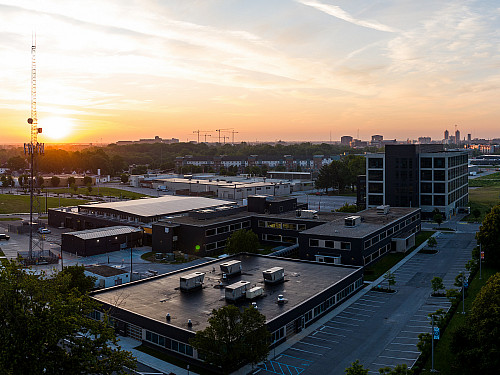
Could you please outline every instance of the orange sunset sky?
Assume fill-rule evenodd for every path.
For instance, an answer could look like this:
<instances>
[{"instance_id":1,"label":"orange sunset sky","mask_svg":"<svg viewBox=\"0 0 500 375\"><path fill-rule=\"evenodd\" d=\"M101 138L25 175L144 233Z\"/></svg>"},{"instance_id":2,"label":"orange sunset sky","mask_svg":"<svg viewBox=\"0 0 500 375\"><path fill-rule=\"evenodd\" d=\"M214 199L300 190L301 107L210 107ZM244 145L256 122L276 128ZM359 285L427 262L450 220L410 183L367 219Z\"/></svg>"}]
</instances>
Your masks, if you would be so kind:
<instances>
[{"instance_id":1,"label":"orange sunset sky","mask_svg":"<svg viewBox=\"0 0 500 375\"><path fill-rule=\"evenodd\" d=\"M29 142L30 80L32 30L36 30L37 48L37 93L38 123L45 130L39 139L44 142L111 142L155 137L196 140L193 130L213 131L218 128L235 128L235 141L276 140L329 141L348 135L367 139L374 134L383 134L386 139L404 139L425 136L442 139L445 128L452 133L456 123L464 136L468 133L480 138L500 137L500 6L498 1L363 0L171 0L167 1L137 0L48 0L42 1L0 0L0 144ZM218 136L214 131L208 140L215 141Z\"/></svg>"}]
</instances>

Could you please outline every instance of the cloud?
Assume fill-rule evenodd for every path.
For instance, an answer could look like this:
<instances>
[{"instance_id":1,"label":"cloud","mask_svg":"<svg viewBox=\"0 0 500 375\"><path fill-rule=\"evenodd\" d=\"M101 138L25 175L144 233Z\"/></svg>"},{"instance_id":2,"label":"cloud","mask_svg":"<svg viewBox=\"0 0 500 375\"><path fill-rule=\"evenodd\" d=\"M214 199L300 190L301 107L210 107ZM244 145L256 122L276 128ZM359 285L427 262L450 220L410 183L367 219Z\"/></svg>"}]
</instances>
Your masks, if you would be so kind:
<instances>
[{"instance_id":1,"label":"cloud","mask_svg":"<svg viewBox=\"0 0 500 375\"><path fill-rule=\"evenodd\" d=\"M338 6L326 4L313 0L295 0L301 4L312 7L327 14L350 23L360 26L380 31L389 32L393 33L398 32L398 30L389 26L380 23L376 21L369 21L357 19L353 16Z\"/></svg>"}]
</instances>

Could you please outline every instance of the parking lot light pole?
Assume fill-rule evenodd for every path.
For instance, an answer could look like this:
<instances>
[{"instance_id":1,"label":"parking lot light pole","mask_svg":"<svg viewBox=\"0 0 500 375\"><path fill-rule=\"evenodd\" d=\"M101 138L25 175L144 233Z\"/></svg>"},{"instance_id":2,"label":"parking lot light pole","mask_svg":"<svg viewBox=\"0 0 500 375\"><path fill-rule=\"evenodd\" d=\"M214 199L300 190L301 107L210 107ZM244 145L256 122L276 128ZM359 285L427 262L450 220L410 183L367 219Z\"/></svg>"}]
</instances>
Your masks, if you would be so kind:
<instances>
[{"instance_id":1,"label":"parking lot light pole","mask_svg":"<svg viewBox=\"0 0 500 375\"><path fill-rule=\"evenodd\" d=\"M431 334L432 338L431 351L431 372L435 372L436 371L434 368L434 316L433 314L431 315L432 327Z\"/></svg>"},{"instance_id":2,"label":"parking lot light pole","mask_svg":"<svg viewBox=\"0 0 500 375\"><path fill-rule=\"evenodd\" d=\"M465 314L465 275L462 273L461 277L462 281L462 293L463 297L462 306L462 314Z\"/></svg>"}]
</instances>

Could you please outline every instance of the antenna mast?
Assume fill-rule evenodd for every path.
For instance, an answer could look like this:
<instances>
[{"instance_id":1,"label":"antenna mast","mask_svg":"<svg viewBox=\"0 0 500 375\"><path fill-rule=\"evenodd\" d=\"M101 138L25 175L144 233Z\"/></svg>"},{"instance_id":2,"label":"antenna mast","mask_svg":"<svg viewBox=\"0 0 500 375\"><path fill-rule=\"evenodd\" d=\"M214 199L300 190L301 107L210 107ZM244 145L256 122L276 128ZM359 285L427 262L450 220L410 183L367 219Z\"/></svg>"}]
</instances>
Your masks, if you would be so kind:
<instances>
[{"instance_id":1,"label":"antenna mast","mask_svg":"<svg viewBox=\"0 0 500 375\"><path fill-rule=\"evenodd\" d=\"M35 194L36 176L36 160L38 154L43 155L44 151L44 145L37 142L38 133L42 133L42 129L37 126L36 93L36 34L32 34L32 40L31 55L32 55L31 78L31 116L27 121L30 126L30 144L24 144L24 153L30 155L30 179L28 183L30 191L30 237L28 259L29 264L33 262L33 246L34 244L43 250L43 237L35 240L33 237L33 214L35 210L39 214L41 210L39 199Z\"/></svg>"}]
</instances>

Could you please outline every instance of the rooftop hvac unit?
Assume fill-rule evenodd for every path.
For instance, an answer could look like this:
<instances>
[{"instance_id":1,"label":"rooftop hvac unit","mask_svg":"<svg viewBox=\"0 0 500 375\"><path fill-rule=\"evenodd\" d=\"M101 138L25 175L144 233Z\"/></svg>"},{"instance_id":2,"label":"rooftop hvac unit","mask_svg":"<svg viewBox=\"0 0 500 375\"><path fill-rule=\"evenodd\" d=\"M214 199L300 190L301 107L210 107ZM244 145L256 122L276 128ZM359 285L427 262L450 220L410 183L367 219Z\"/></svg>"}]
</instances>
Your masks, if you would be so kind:
<instances>
[{"instance_id":1,"label":"rooftop hvac unit","mask_svg":"<svg viewBox=\"0 0 500 375\"><path fill-rule=\"evenodd\" d=\"M296 217L307 218L311 219L318 218L318 211L316 210L296 210Z\"/></svg>"},{"instance_id":2,"label":"rooftop hvac unit","mask_svg":"<svg viewBox=\"0 0 500 375\"><path fill-rule=\"evenodd\" d=\"M344 219L346 228L347 227L355 227L361 224L361 216L349 216L351 217L347 217Z\"/></svg>"},{"instance_id":3,"label":"rooftop hvac unit","mask_svg":"<svg viewBox=\"0 0 500 375\"><path fill-rule=\"evenodd\" d=\"M264 282L270 284L278 283L284 281L284 268L280 267L273 267L273 268L263 271Z\"/></svg>"},{"instance_id":4,"label":"rooftop hvac unit","mask_svg":"<svg viewBox=\"0 0 500 375\"><path fill-rule=\"evenodd\" d=\"M263 288L261 287L254 287L246 291L245 295L246 299L253 299L262 296L263 292Z\"/></svg>"},{"instance_id":5,"label":"rooftop hvac unit","mask_svg":"<svg viewBox=\"0 0 500 375\"><path fill-rule=\"evenodd\" d=\"M386 215L388 214L390 210L390 206L388 205L379 205L381 206L377 206L376 211L377 209L377 214L382 215Z\"/></svg>"},{"instance_id":6,"label":"rooftop hvac unit","mask_svg":"<svg viewBox=\"0 0 500 375\"><path fill-rule=\"evenodd\" d=\"M204 280L205 273L201 272L195 272L190 274L183 276L180 277L180 289L183 291L190 291L199 288L201 288Z\"/></svg>"},{"instance_id":7,"label":"rooftop hvac unit","mask_svg":"<svg viewBox=\"0 0 500 375\"><path fill-rule=\"evenodd\" d=\"M242 261L233 260L220 264L221 273L227 277L229 277L238 274L240 274L242 269L241 262Z\"/></svg>"},{"instance_id":8,"label":"rooftop hvac unit","mask_svg":"<svg viewBox=\"0 0 500 375\"><path fill-rule=\"evenodd\" d=\"M225 287L225 299L227 300L234 301L238 299L245 297L245 293L250 285L250 282L246 281L239 281L237 282L232 284Z\"/></svg>"}]
</instances>

